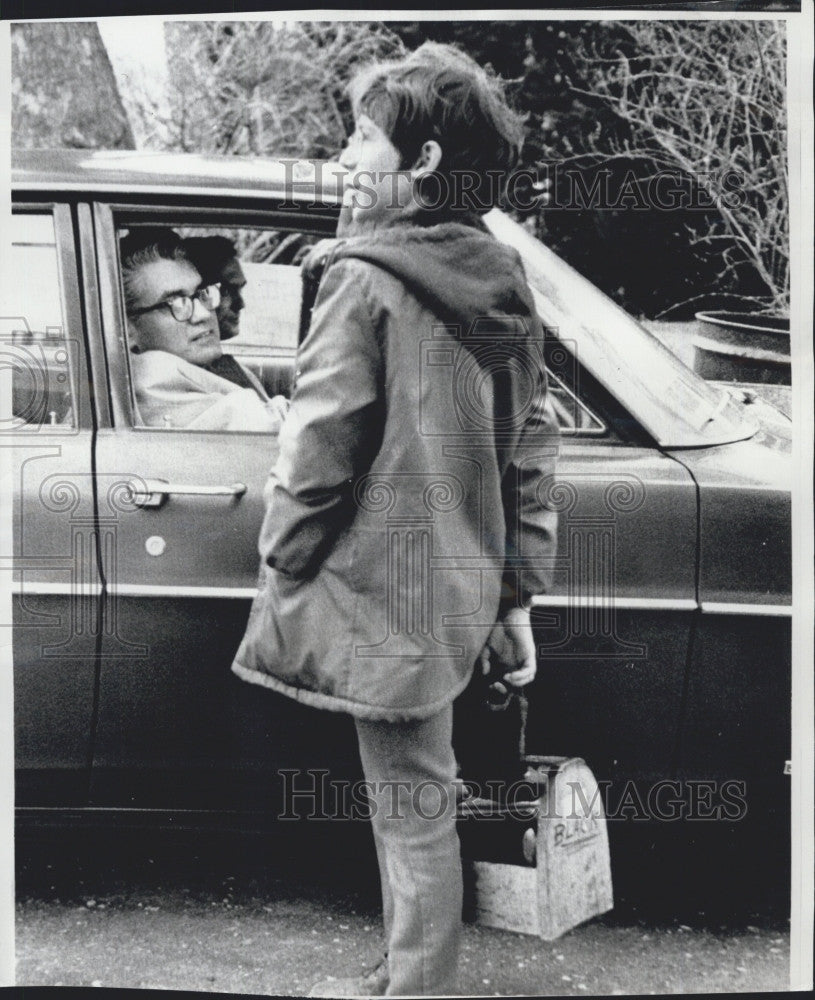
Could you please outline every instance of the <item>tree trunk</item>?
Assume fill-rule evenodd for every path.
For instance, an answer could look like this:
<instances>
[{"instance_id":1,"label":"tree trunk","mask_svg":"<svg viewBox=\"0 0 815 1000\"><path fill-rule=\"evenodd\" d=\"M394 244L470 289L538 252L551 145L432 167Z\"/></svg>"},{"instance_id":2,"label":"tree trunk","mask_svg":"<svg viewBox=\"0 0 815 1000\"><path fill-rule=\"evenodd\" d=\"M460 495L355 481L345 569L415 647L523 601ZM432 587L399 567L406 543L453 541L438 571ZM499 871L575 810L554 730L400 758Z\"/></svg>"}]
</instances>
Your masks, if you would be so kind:
<instances>
[{"instance_id":1,"label":"tree trunk","mask_svg":"<svg viewBox=\"0 0 815 1000\"><path fill-rule=\"evenodd\" d=\"M33 23L12 25L12 144L18 148L41 148L48 147L134 149L135 143L129 122L120 98L113 71L96 22L78 23Z\"/></svg>"}]
</instances>

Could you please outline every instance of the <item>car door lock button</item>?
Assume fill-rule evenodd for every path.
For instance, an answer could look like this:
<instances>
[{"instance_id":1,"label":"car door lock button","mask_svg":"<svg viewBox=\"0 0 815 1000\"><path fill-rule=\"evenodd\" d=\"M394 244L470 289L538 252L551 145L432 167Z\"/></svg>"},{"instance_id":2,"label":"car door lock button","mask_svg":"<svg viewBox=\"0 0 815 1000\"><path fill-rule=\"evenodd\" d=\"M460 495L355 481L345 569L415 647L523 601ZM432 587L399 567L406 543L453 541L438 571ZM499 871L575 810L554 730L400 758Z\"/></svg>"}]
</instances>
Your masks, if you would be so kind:
<instances>
[{"instance_id":1,"label":"car door lock button","mask_svg":"<svg viewBox=\"0 0 815 1000\"><path fill-rule=\"evenodd\" d=\"M159 556L163 555L166 549L166 540L161 536L155 535L147 538L145 542L145 548L148 554L152 556Z\"/></svg>"}]
</instances>

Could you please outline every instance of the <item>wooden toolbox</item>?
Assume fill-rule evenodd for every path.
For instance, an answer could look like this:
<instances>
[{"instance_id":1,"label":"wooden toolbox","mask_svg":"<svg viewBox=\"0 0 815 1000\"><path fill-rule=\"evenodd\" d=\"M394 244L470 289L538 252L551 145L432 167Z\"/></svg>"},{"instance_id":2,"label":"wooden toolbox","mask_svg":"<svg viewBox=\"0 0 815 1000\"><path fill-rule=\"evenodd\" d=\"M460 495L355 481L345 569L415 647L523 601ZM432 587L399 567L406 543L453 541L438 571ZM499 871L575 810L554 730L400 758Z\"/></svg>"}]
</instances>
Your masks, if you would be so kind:
<instances>
[{"instance_id":1,"label":"wooden toolbox","mask_svg":"<svg viewBox=\"0 0 815 1000\"><path fill-rule=\"evenodd\" d=\"M465 875L465 913L483 925L535 935L551 941L584 921L613 909L613 899L607 827L602 799L596 780L582 758L527 756L527 770L514 795L494 798L466 797L459 803L459 826Z\"/></svg>"}]
</instances>

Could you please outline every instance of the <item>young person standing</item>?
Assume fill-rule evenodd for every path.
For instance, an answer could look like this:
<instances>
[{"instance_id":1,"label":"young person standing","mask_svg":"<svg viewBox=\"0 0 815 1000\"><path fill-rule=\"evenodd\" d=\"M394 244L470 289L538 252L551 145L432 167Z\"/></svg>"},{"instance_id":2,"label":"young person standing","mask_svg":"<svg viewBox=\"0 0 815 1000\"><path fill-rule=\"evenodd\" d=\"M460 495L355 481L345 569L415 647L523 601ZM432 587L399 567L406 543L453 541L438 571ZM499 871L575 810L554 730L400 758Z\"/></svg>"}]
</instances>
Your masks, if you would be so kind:
<instances>
[{"instance_id":1,"label":"young person standing","mask_svg":"<svg viewBox=\"0 0 815 1000\"><path fill-rule=\"evenodd\" d=\"M553 475L558 436L546 402L541 327L517 252L493 239L480 218L495 202L520 150L523 129L496 81L456 48L428 42L404 60L368 67L351 84L356 128L339 162L348 170L347 211L351 218L329 258L297 362L298 374L267 493L267 513L261 534L262 581L233 669L238 675L319 708L350 713L355 719L381 874L387 957L370 976L321 984L311 995L413 995L456 993L462 890L455 812L452 702L469 682L475 663L500 658L510 684L523 686L535 678L536 658L529 614L532 595L545 591L555 545L556 515L543 506L544 484Z\"/></svg>"}]
</instances>

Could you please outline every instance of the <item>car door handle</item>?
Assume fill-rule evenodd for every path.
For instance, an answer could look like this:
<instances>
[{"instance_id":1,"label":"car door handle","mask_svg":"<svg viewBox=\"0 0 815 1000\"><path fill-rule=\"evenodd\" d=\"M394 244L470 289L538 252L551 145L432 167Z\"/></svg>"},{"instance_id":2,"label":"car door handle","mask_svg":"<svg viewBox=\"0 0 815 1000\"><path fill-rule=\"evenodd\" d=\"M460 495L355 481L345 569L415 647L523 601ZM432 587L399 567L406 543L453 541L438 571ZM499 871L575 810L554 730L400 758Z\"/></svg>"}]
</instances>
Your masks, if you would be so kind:
<instances>
[{"instance_id":1,"label":"car door handle","mask_svg":"<svg viewBox=\"0 0 815 1000\"><path fill-rule=\"evenodd\" d=\"M156 508L162 506L170 495L229 497L238 499L246 493L248 488L246 484L238 482L228 486L216 486L181 484L172 484L162 479L140 479L129 481L129 498L134 505L143 508Z\"/></svg>"}]
</instances>

